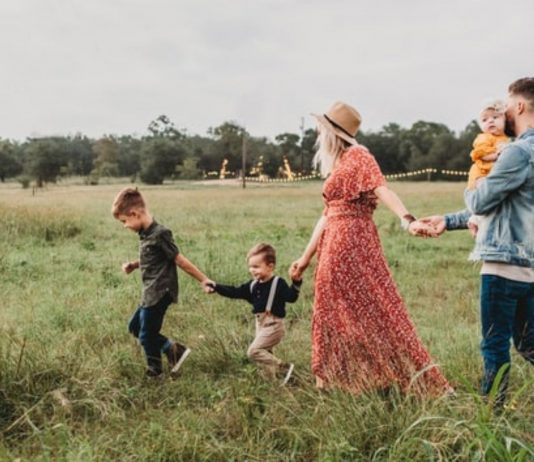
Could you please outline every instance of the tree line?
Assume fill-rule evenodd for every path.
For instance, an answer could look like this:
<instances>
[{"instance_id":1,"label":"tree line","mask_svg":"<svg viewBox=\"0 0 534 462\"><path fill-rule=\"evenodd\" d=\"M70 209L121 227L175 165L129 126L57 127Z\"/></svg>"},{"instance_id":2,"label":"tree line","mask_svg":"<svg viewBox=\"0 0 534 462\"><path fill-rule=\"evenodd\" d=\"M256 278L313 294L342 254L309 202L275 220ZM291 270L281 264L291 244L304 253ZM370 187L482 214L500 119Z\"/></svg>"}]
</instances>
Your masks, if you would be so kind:
<instances>
[{"instance_id":1,"label":"tree line","mask_svg":"<svg viewBox=\"0 0 534 462\"><path fill-rule=\"evenodd\" d=\"M178 130L167 116L161 115L150 123L144 136L110 135L92 139L82 134L60 137L29 138L22 142L0 138L0 181L15 177L25 186L33 180L38 187L68 176L84 176L88 184L97 184L101 177L130 177L132 181L139 180L148 184L160 184L167 179L195 179L218 176L224 161L228 178L239 175L242 168L243 139L246 138L246 174L261 174L273 177L284 175L284 159L294 173L306 175L312 172L312 162L317 131L308 128L300 134L290 133L279 134L272 141L265 137L253 136L235 122L224 122L220 126L209 129L206 136L190 135L184 130ZM401 173L430 167L451 170L467 170L470 165L469 154L473 140L480 130L474 120L458 135L443 124L419 120L408 129L393 122L376 131L362 131L357 136L358 141L370 149L384 173Z\"/></svg>"}]
</instances>

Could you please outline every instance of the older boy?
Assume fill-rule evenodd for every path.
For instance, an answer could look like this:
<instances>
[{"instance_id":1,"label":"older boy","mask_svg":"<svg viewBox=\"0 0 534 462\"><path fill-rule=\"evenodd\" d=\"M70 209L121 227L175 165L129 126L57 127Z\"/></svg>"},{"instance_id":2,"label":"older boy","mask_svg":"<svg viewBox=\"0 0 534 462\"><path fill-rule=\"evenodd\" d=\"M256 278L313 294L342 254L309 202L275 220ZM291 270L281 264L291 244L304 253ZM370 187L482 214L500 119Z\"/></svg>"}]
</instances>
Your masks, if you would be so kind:
<instances>
[{"instance_id":1,"label":"older boy","mask_svg":"<svg viewBox=\"0 0 534 462\"><path fill-rule=\"evenodd\" d=\"M161 352L166 353L172 374L179 369L191 351L187 347L164 336L160 332L165 314L169 305L177 301L178 289L177 265L204 285L209 280L201 271L180 253L173 239L171 231L153 219L140 192L135 188L125 188L119 192L112 205L112 215L127 228L139 234L140 242L140 260L124 263L121 270L128 274L140 267L143 286L141 302L129 322L129 332L139 340L145 352L148 365L146 375L150 377L159 377L162 373Z\"/></svg>"}]
</instances>

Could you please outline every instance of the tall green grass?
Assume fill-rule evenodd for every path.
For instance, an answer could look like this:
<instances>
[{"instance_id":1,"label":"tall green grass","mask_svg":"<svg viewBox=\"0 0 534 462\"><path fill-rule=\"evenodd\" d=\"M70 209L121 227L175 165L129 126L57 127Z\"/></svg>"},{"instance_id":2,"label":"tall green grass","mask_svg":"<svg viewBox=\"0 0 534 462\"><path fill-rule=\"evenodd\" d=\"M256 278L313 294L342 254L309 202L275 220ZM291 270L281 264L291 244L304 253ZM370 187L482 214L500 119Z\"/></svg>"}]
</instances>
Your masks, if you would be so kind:
<instances>
[{"instance_id":1,"label":"tall green grass","mask_svg":"<svg viewBox=\"0 0 534 462\"><path fill-rule=\"evenodd\" d=\"M263 379L246 359L245 351L253 335L253 322L247 304L203 294L197 282L180 274L180 302L168 312L163 331L187 343L194 350L177 379L154 383L143 378L144 362L141 350L126 331L126 323L140 296L140 274L121 275L120 263L137 256L137 236L121 227L109 214L110 206L119 186L52 188L33 197L29 191L3 189L0 193L1 230L0 255L0 435L0 460L253 461L534 461L534 436L532 431L534 372L514 354L510 393L515 406L496 417L476 393L481 367L478 349L478 267L465 260L473 242L465 232L448 233L438 240L413 239L400 231L396 218L380 207L375 217L392 272L423 340L457 390L456 398L421 401L395 393L388 397L373 393L356 397L337 391L322 393L316 390L309 370L313 267L306 275L302 297L288 309L288 334L276 353L296 363L297 379L293 386L284 388ZM181 252L218 282L237 283L247 279L246 250L259 240L271 242L278 249L278 274L285 276L290 262L299 256L322 209L320 184L240 188L195 186L187 183L142 189L156 218L173 230ZM416 216L461 209L462 185L448 184L391 184Z\"/></svg>"}]
</instances>

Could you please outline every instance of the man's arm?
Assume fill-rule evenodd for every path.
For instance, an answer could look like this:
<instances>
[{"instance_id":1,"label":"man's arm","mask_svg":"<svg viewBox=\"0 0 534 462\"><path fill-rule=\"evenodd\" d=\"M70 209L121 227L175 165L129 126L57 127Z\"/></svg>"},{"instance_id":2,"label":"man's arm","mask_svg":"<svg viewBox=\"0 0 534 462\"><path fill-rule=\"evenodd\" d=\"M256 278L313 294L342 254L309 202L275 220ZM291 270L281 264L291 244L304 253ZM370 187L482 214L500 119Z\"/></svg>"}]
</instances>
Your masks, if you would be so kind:
<instances>
[{"instance_id":1,"label":"man's arm","mask_svg":"<svg viewBox=\"0 0 534 462\"><path fill-rule=\"evenodd\" d=\"M468 228L468 224L469 218L473 215L466 209L461 211L444 215L436 215L424 217L419 219L420 222L430 226L434 229L435 234L438 236L442 234L447 230L466 229Z\"/></svg>"},{"instance_id":2,"label":"man's arm","mask_svg":"<svg viewBox=\"0 0 534 462\"><path fill-rule=\"evenodd\" d=\"M457 212L449 213L444 215L444 221L445 229L447 230L468 229L468 223L469 219L472 215L470 211L466 209Z\"/></svg>"},{"instance_id":3,"label":"man's arm","mask_svg":"<svg viewBox=\"0 0 534 462\"><path fill-rule=\"evenodd\" d=\"M479 186L474 190L466 190L464 196L467 207L472 213L485 215L489 213L496 207L512 192L518 189L525 182L528 171L528 156L518 145L513 145L505 148L493 168L491 172Z\"/></svg>"}]
</instances>

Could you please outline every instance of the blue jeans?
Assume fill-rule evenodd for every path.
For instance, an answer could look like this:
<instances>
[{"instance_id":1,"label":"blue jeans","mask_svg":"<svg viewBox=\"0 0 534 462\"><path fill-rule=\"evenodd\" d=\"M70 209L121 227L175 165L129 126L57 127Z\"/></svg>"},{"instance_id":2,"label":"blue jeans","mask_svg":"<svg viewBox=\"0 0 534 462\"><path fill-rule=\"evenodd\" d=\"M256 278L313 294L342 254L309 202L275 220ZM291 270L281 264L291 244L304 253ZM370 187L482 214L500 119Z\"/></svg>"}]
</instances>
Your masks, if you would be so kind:
<instances>
[{"instance_id":1,"label":"blue jeans","mask_svg":"<svg viewBox=\"0 0 534 462\"><path fill-rule=\"evenodd\" d=\"M131 334L138 338L144 350L146 356L149 369L158 374L162 372L162 368L161 353L166 351L170 347L172 343L167 337L163 336L160 332L165 314L172 301L170 295L165 295L156 305L149 307L139 306L131 318L128 324L128 329Z\"/></svg>"},{"instance_id":2,"label":"blue jeans","mask_svg":"<svg viewBox=\"0 0 534 462\"><path fill-rule=\"evenodd\" d=\"M481 275L481 310L482 336L481 349L484 362L484 374L481 391L483 395L488 395L499 369L504 366L506 370L497 395L498 402L504 402L508 381L508 371L510 363L510 342L512 338L515 347L519 354L532 364L534 364L534 283L528 283L511 280L492 275Z\"/></svg>"}]
</instances>

